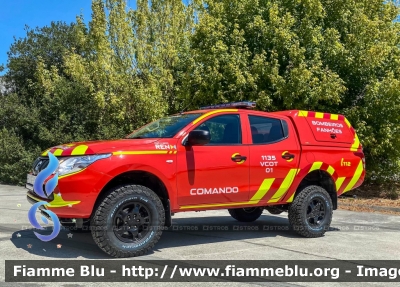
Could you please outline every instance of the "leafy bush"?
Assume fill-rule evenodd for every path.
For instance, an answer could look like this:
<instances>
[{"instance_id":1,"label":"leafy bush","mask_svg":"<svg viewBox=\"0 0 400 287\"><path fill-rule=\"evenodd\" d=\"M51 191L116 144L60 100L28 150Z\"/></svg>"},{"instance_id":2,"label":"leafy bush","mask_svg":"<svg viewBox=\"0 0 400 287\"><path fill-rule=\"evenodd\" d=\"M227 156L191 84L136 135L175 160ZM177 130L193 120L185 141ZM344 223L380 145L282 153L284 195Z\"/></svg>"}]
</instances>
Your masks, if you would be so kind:
<instances>
[{"instance_id":1,"label":"leafy bush","mask_svg":"<svg viewBox=\"0 0 400 287\"><path fill-rule=\"evenodd\" d=\"M39 150L38 149L29 151L25 149L22 139L17 136L13 131L9 131L3 128L0 132L0 182L3 182L13 184L25 184L26 175L32 165L33 161Z\"/></svg>"}]
</instances>

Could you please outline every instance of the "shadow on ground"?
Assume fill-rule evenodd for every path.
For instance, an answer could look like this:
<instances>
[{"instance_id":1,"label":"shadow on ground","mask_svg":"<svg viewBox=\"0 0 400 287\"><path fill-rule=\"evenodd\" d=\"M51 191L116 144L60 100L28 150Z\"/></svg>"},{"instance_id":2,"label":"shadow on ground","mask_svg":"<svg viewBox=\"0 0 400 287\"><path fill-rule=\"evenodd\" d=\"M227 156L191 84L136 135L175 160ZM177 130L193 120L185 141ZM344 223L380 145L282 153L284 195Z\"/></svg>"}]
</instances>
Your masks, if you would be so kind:
<instances>
[{"instance_id":1,"label":"shadow on ground","mask_svg":"<svg viewBox=\"0 0 400 287\"><path fill-rule=\"evenodd\" d=\"M173 219L173 225L168 229L163 232L160 240L148 255L154 255L161 250L173 247L189 246L196 245L217 243L230 241L247 240L261 238L275 237L279 236L293 238L299 237L297 234L290 230L287 218L273 216L263 215L256 222L250 223L241 223L236 221L229 216L185 218L179 218ZM38 256L62 259L62 258L101 259L114 259L102 251L94 242L90 232L82 232L78 233L72 232L66 229L61 230L58 237L48 242L43 242L36 238L32 230L18 230L11 228L0 226L0 230L12 232L12 238L7 240L11 240L15 247L21 249ZM49 229L46 233L50 233Z\"/></svg>"}]
</instances>

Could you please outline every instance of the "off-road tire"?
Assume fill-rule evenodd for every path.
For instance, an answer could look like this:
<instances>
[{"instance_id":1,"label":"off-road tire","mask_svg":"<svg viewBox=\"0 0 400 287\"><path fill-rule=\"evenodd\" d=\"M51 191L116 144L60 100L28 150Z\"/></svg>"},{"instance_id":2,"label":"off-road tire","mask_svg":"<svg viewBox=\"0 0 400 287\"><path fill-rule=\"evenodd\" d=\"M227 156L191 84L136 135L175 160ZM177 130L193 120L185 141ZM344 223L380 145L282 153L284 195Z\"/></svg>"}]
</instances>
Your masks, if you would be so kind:
<instances>
[{"instance_id":1,"label":"off-road tire","mask_svg":"<svg viewBox=\"0 0 400 287\"><path fill-rule=\"evenodd\" d=\"M289 222L292 229L299 234L305 237L311 238L322 237L329 228L331 223L333 211L333 207L331 198L326 190L320 186L312 185L306 187L298 193L294 200L289 207ZM315 202L319 202L321 207L322 205L324 215L319 224L315 222L314 218L307 219L308 216L313 217L311 213L311 204L316 205ZM320 213L322 211L316 211ZM313 223L310 222L312 219Z\"/></svg>"},{"instance_id":2,"label":"off-road tire","mask_svg":"<svg viewBox=\"0 0 400 287\"><path fill-rule=\"evenodd\" d=\"M252 222L258 219L261 215L263 211L264 210L258 207L253 207L255 208L244 208L232 209L228 209L229 212L232 217L238 221L243 222Z\"/></svg>"},{"instance_id":3,"label":"off-road tire","mask_svg":"<svg viewBox=\"0 0 400 287\"><path fill-rule=\"evenodd\" d=\"M97 208L91 220L91 230L92 236L97 245L106 253L113 257L119 258L140 256L149 252L159 240L163 230L165 221L165 213L163 205L159 197L153 191L146 187L139 185L124 185L113 188L110 192L104 199ZM121 208L130 203L134 204L138 203L146 208L150 218L148 232L144 238L144 242L134 243L127 243L120 240L114 231L116 227L115 220Z\"/></svg>"}]
</instances>

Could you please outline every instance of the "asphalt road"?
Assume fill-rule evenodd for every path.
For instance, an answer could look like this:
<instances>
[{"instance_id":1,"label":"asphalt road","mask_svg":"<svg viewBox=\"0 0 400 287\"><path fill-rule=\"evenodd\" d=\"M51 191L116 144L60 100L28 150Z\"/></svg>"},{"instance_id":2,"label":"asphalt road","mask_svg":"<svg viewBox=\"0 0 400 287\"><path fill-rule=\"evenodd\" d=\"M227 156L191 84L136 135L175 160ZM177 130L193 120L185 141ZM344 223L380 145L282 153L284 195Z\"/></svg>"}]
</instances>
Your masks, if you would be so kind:
<instances>
[{"instance_id":1,"label":"asphalt road","mask_svg":"<svg viewBox=\"0 0 400 287\"><path fill-rule=\"evenodd\" d=\"M173 218L173 227L163 233L161 239L149 255L131 260L150 259L164 259L183 260L190 259L213 260L217 259L238 260L278 260L315 259L366 260L374 259L385 260L400 259L400 216L345 211L335 210L331 230L322 238L311 239L303 238L288 230L287 214L273 216L265 212L257 222L249 225L240 224L230 217L226 210L216 211L178 213ZM41 286L45 284L13 284L5 282L5 260L17 259L21 260L48 259L72 260L77 259L99 259L116 260L109 257L94 244L90 233L76 233L68 237L69 232L63 229L57 238L49 242L43 242L36 238L31 230L25 230L31 227L26 214L31 206L26 200L25 189L20 187L0 185L0 286ZM357 283L278 283L251 283L247 284L227 282L228 283L212 283L213 286L252 286L256 285L269 286L300 286L353 286ZM193 283L145 284L151 286L204 286L212 284L191 282ZM364 283L357 286L387 286L389 283ZM226 228L231 231L206 230L208 226ZM85 286L109 286L109 283L87 283ZM77 284L63 283L58 286L84 286L82 283ZM131 285L133 283L118 283L118 286ZM276 231L278 225L282 229ZM61 244L61 248L57 248L57 244ZM244 231L240 229L251 229Z\"/></svg>"}]
</instances>

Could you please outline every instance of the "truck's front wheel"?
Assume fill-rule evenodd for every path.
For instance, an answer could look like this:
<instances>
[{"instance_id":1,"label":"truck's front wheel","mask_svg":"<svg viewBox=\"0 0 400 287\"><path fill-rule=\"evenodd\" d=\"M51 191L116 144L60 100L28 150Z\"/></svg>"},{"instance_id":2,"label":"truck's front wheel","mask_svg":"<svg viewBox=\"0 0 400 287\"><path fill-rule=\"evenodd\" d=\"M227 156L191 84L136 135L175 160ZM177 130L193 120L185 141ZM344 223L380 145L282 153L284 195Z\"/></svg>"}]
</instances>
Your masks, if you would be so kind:
<instances>
[{"instance_id":1,"label":"truck's front wheel","mask_svg":"<svg viewBox=\"0 0 400 287\"><path fill-rule=\"evenodd\" d=\"M101 249L108 254L114 257L131 257L143 255L150 251L158 241L161 235L165 220L165 214L163 205L159 197L153 191L146 187L138 185L124 185L113 189L97 208L91 220L91 231L94 240Z\"/></svg>"},{"instance_id":2,"label":"truck's front wheel","mask_svg":"<svg viewBox=\"0 0 400 287\"><path fill-rule=\"evenodd\" d=\"M249 208L227 209L232 217L238 221L243 222L252 222L258 219L261 215L263 211L260 207L251 207Z\"/></svg>"},{"instance_id":3,"label":"truck's front wheel","mask_svg":"<svg viewBox=\"0 0 400 287\"><path fill-rule=\"evenodd\" d=\"M311 238L316 237L321 237L329 228L331 223L333 210L331 198L326 190L319 186L311 185L313 186L308 186L301 190L292 203L289 208L289 222L292 228L300 235Z\"/></svg>"}]
</instances>

